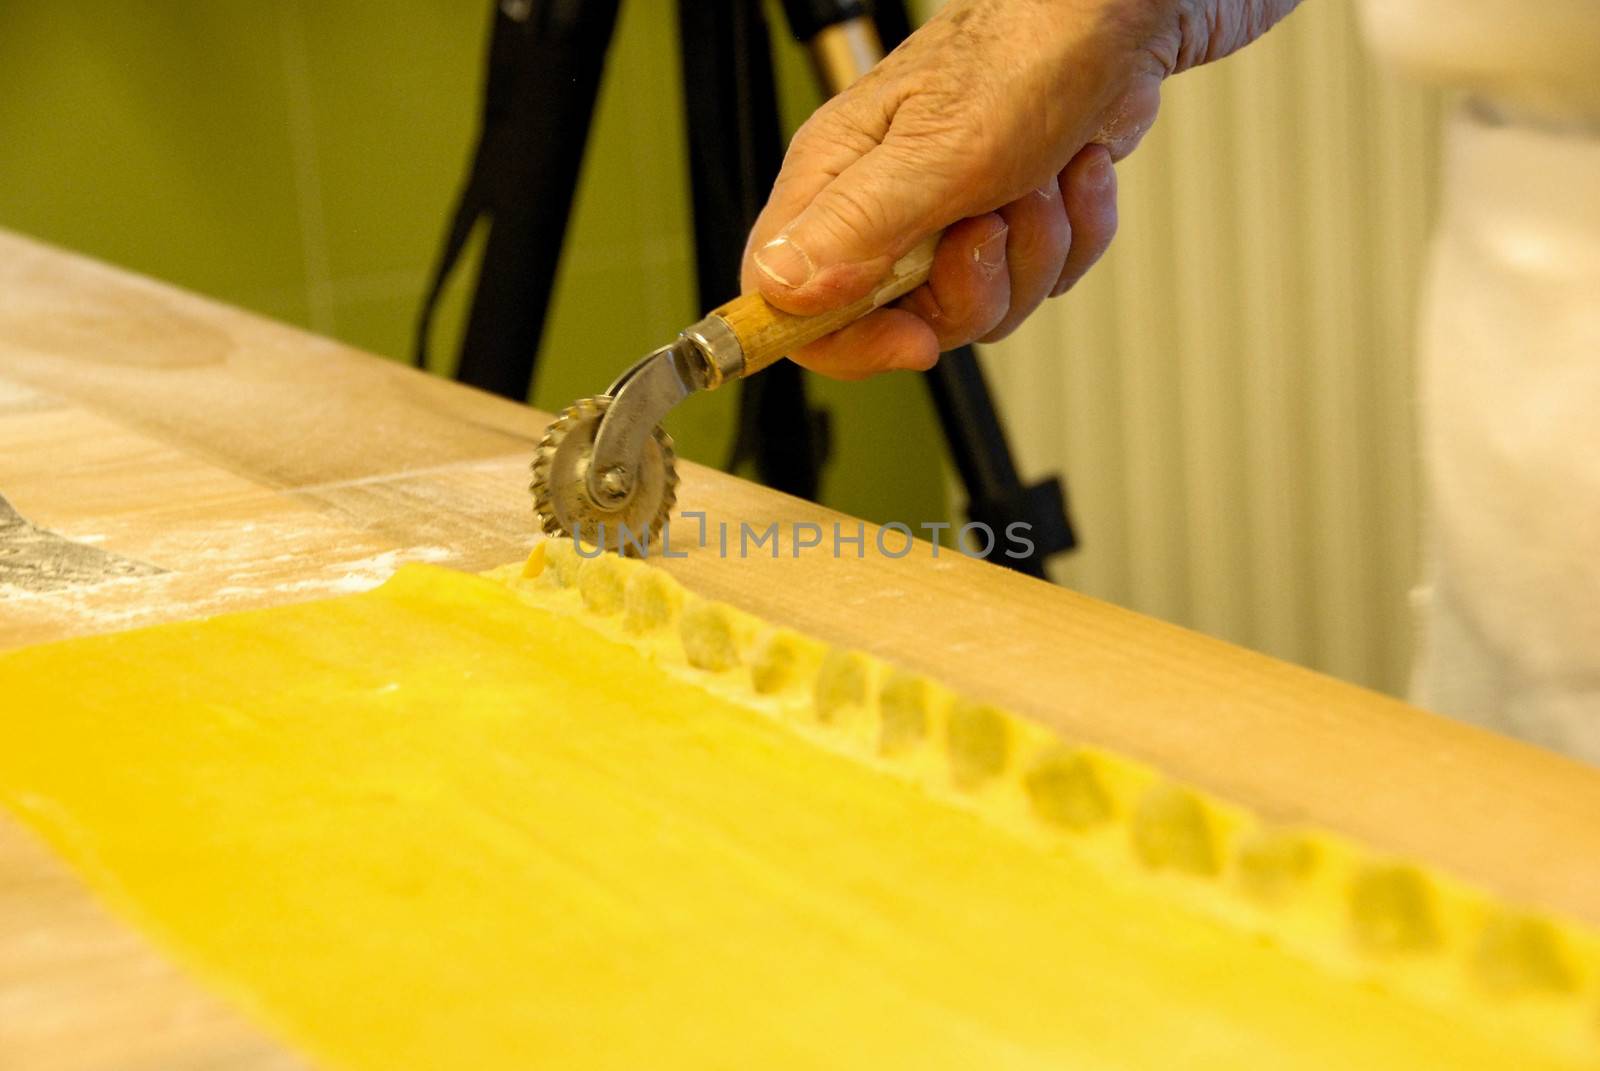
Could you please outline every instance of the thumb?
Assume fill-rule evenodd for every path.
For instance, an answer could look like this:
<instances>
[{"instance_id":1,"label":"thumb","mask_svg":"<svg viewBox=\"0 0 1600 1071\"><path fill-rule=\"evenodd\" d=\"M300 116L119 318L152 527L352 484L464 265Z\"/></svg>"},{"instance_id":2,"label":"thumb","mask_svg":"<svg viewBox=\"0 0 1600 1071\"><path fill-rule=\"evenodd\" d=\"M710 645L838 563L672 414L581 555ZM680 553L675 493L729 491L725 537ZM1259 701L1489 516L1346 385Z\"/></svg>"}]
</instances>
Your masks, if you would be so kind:
<instances>
[{"instance_id":1,"label":"thumb","mask_svg":"<svg viewBox=\"0 0 1600 1071\"><path fill-rule=\"evenodd\" d=\"M888 272L894 261L927 236L960 216L945 183L937 180L943 169L923 165L890 142L877 144L825 183L772 238L753 248L754 280L767 300L790 313L813 314L830 310L862 297Z\"/></svg>"}]
</instances>

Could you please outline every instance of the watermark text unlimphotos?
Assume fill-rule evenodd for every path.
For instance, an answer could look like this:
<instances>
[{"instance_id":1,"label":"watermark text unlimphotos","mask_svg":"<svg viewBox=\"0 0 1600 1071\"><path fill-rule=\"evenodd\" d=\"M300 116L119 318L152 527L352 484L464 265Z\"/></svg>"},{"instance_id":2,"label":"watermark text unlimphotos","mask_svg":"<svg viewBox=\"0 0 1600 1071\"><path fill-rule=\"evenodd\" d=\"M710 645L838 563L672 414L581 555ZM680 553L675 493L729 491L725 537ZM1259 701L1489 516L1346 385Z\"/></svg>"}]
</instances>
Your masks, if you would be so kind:
<instances>
[{"instance_id":1,"label":"watermark text unlimphotos","mask_svg":"<svg viewBox=\"0 0 1600 1071\"><path fill-rule=\"evenodd\" d=\"M774 521L762 526L747 522L710 521L704 512L684 511L679 518L694 522L686 537L683 526L664 525L658 545L649 542L647 529L631 530L627 524L599 524L596 531L574 541L580 557L594 558L608 550L627 550L640 557L685 558L691 547L699 550L714 549L721 558L797 557L815 550L839 558L849 556L864 558L871 552L894 560L910 554L916 534L910 524L889 521L869 534L864 521L834 522L830 525L801 521L786 526ZM915 528L930 541L932 557L940 556L942 535L949 534L949 541L960 554L977 559L999 555L1018 560L1033 557L1035 550L1028 522L1010 522L1000 533L986 523L921 522Z\"/></svg>"}]
</instances>

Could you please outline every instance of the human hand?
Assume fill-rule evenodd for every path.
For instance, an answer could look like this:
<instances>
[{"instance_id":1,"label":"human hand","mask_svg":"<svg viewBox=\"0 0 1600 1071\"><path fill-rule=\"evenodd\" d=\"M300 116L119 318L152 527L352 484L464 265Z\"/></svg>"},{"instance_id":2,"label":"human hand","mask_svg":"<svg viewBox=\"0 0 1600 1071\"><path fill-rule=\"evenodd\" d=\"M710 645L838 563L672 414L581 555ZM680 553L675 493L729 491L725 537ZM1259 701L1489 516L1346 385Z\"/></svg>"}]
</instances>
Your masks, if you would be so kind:
<instances>
[{"instance_id":1,"label":"human hand","mask_svg":"<svg viewBox=\"0 0 1600 1071\"><path fill-rule=\"evenodd\" d=\"M1115 162L1132 152L1154 121L1165 76L1225 55L1267 31L1297 0L953 0L856 84L823 105L796 133L768 203L752 229L743 265L743 285L789 313L812 314L838 307L865 295L897 259L928 235L944 229L928 282L894 304L791 354L802 365L839 378L860 378L891 369L927 370L945 349L1005 337L1045 299L1068 290L1105 252L1117 227Z\"/></svg>"}]
</instances>

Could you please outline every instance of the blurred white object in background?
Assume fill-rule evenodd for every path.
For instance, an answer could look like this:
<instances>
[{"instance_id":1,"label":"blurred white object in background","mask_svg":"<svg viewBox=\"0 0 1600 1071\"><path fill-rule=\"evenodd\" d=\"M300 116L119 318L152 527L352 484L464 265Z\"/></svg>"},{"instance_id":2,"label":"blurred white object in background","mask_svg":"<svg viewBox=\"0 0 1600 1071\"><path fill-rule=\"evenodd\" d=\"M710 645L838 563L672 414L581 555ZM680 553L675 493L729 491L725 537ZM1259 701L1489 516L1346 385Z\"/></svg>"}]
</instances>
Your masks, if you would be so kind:
<instances>
[{"instance_id":1,"label":"blurred white object in background","mask_svg":"<svg viewBox=\"0 0 1600 1071\"><path fill-rule=\"evenodd\" d=\"M1539 0L1535 4L1513 0L1362 0L1361 13L1367 36L1378 53L1412 77L1468 92L1531 124L1592 124L1600 114L1600 4L1597 0Z\"/></svg>"},{"instance_id":2,"label":"blurred white object in background","mask_svg":"<svg viewBox=\"0 0 1600 1071\"><path fill-rule=\"evenodd\" d=\"M1464 92L1447 126L1442 212L1435 240L1421 326L1420 378L1429 582L1418 594L1423 630L1414 697L1421 704L1600 763L1600 0L1363 0L1365 27L1378 52L1415 77Z\"/></svg>"}]
</instances>

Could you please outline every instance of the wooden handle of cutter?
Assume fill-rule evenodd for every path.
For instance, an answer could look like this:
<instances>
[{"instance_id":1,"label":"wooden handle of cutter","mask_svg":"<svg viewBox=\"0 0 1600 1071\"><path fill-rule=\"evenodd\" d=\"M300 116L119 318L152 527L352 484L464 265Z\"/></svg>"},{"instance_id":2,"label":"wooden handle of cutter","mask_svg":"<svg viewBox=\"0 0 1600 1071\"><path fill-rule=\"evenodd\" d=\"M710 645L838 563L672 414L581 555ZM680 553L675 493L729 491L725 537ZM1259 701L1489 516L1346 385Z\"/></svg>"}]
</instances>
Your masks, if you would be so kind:
<instances>
[{"instance_id":1,"label":"wooden handle of cutter","mask_svg":"<svg viewBox=\"0 0 1600 1071\"><path fill-rule=\"evenodd\" d=\"M929 276L939 235L934 235L895 262L890 272L872 292L853 303L829 312L811 316L794 315L775 308L758 293L743 294L712 311L712 315L723 319L738 338L744 358L742 375L747 376L763 369L795 350L849 324L921 285Z\"/></svg>"}]
</instances>

